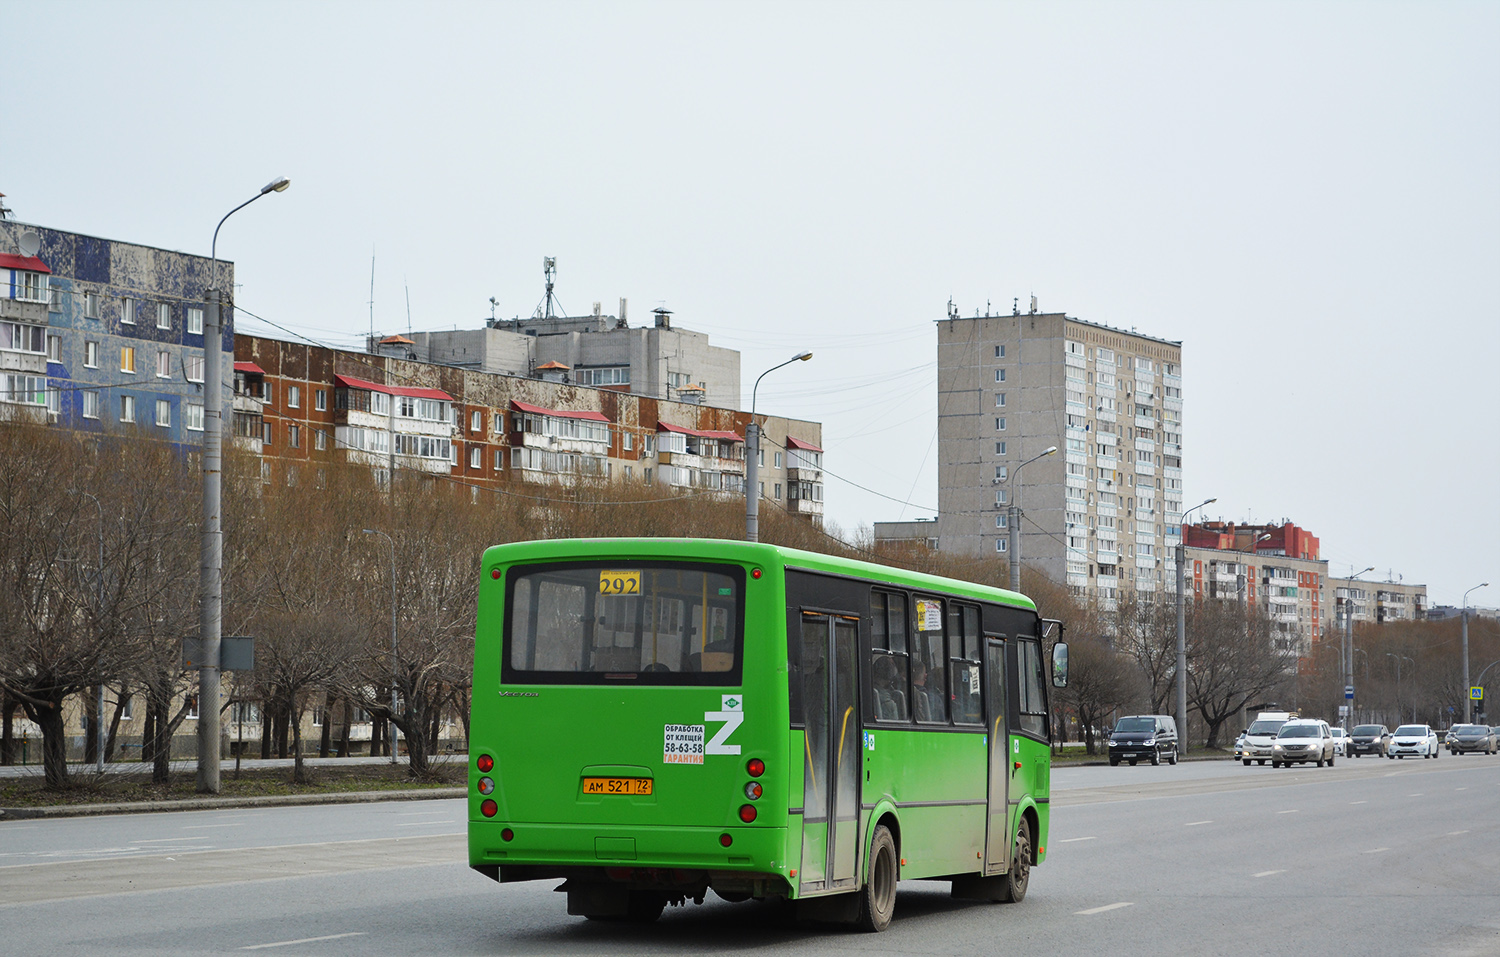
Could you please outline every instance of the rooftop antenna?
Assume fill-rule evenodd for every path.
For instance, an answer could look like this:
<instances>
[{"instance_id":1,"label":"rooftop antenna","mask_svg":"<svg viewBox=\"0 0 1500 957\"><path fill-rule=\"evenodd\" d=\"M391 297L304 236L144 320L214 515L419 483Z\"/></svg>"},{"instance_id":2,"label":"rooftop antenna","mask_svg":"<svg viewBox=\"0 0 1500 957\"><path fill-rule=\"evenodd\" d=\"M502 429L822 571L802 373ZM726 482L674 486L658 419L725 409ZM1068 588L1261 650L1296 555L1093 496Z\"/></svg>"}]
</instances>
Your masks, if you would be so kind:
<instances>
[{"instance_id":1,"label":"rooftop antenna","mask_svg":"<svg viewBox=\"0 0 1500 957\"><path fill-rule=\"evenodd\" d=\"M1013 316L1019 316L1018 297L1013 297Z\"/></svg>"},{"instance_id":2,"label":"rooftop antenna","mask_svg":"<svg viewBox=\"0 0 1500 957\"><path fill-rule=\"evenodd\" d=\"M490 325L493 327L496 321L496 311L498 304L496 297L492 296L489 300L491 307L491 318Z\"/></svg>"},{"instance_id":3,"label":"rooftop antenna","mask_svg":"<svg viewBox=\"0 0 1500 957\"><path fill-rule=\"evenodd\" d=\"M370 325L369 339L372 349L374 344L373 331L373 295L375 272L375 247L372 246L371 280L370 283L370 298L368 302L369 310L369 327Z\"/></svg>"},{"instance_id":4,"label":"rooftop antenna","mask_svg":"<svg viewBox=\"0 0 1500 957\"><path fill-rule=\"evenodd\" d=\"M545 297L543 303L538 306L533 318L542 319L552 319L560 317L563 312L561 305L554 295L556 264L556 257L544 257ZM554 313L554 303L558 307Z\"/></svg>"},{"instance_id":5,"label":"rooftop antenna","mask_svg":"<svg viewBox=\"0 0 1500 957\"><path fill-rule=\"evenodd\" d=\"M410 308L409 283L404 275L403 280L405 288L406 306L408 322L408 338L411 334L411 315Z\"/></svg>"}]
</instances>

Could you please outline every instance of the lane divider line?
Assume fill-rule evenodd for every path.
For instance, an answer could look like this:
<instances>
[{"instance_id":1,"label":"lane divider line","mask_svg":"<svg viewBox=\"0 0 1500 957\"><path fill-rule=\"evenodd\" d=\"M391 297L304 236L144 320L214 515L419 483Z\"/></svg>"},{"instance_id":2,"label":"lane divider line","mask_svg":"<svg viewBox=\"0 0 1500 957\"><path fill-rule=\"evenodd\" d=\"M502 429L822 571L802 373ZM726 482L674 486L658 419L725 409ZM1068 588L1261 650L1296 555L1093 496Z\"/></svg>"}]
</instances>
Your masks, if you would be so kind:
<instances>
[{"instance_id":1,"label":"lane divider line","mask_svg":"<svg viewBox=\"0 0 1500 957\"><path fill-rule=\"evenodd\" d=\"M1371 854L1377 853L1389 850L1389 847L1379 847L1373 849L1367 850L1361 853Z\"/></svg>"},{"instance_id":2,"label":"lane divider line","mask_svg":"<svg viewBox=\"0 0 1500 957\"><path fill-rule=\"evenodd\" d=\"M1252 875L1255 878L1261 878L1275 875L1285 873L1286 869L1275 869L1260 872Z\"/></svg>"},{"instance_id":3,"label":"lane divider line","mask_svg":"<svg viewBox=\"0 0 1500 957\"><path fill-rule=\"evenodd\" d=\"M1100 907L1077 911L1074 915L1092 915L1123 908L1133 906L1133 902L1118 902Z\"/></svg>"},{"instance_id":4,"label":"lane divider line","mask_svg":"<svg viewBox=\"0 0 1500 957\"><path fill-rule=\"evenodd\" d=\"M1211 820L1205 820L1203 821L1189 822L1183 825L1189 827L1193 826L1197 826L1212 823L1214 822Z\"/></svg>"},{"instance_id":5,"label":"lane divider line","mask_svg":"<svg viewBox=\"0 0 1500 957\"><path fill-rule=\"evenodd\" d=\"M1070 843L1097 839L1093 836L1088 836L1082 837L1058 840L1053 843Z\"/></svg>"},{"instance_id":6,"label":"lane divider line","mask_svg":"<svg viewBox=\"0 0 1500 957\"><path fill-rule=\"evenodd\" d=\"M241 947L240 950L257 950L347 938L358 936L364 936L366 932L350 932L345 933L254 945Z\"/></svg>"}]
</instances>

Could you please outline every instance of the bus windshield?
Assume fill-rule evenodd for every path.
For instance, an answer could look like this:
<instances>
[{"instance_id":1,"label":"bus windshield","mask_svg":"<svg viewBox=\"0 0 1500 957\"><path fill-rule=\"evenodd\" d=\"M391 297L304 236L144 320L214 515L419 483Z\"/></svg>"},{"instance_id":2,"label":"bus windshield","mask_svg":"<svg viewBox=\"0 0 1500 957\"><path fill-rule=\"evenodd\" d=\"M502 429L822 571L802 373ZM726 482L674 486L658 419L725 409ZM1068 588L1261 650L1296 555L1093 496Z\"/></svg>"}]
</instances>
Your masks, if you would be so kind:
<instances>
[{"instance_id":1,"label":"bus windshield","mask_svg":"<svg viewBox=\"0 0 1500 957\"><path fill-rule=\"evenodd\" d=\"M721 685L739 681L743 611L741 600L745 573L737 566L709 566L654 562L619 562L606 564L531 566L513 570L509 580L502 678L505 682L562 683L580 684L623 681L651 684Z\"/></svg>"}]
</instances>

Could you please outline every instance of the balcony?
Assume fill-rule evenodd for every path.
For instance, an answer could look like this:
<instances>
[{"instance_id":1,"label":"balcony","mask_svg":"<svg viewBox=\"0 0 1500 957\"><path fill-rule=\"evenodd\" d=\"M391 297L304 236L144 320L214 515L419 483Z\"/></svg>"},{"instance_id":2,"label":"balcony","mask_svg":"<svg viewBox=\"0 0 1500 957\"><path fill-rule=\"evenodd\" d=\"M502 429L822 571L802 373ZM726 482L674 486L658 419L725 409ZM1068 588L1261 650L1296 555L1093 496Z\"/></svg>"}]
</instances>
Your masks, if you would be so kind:
<instances>
[{"instance_id":1,"label":"balcony","mask_svg":"<svg viewBox=\"0 0 1500 957\"><path fill-rule=\"evenodd\" d=\"M1117 470L1119 466L1119 461L1117 457L1113 456L1108 456L1100 455L1096 457L1096 466L1101 469L1113 470Z\"/></svg>"},{"instance_id":2,"label":"balcony","mask_svg":"<svg viewBox=\"0 0 1500 957\"><path fill-rule=\"evenodd\" d=\"M1158 423L1153 415L1134 415L1134 423L1137 428L1155 429Z\"/></svg>"}]
</instances>

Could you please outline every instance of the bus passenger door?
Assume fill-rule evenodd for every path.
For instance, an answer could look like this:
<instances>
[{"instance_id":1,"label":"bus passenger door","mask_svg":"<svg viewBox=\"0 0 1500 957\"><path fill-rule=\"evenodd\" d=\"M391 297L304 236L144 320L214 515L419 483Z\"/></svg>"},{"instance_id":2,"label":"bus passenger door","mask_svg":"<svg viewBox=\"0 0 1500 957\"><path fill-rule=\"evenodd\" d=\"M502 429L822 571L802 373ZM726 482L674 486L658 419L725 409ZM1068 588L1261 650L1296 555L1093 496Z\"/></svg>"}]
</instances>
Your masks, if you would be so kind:
<instances>
[{"instance_id":1,"label":"bus passenger door","mask_svg":"<svg viewBox=\"0 0 1500 957\"><path fill-rule=\"evenodd\" d=\"M1010 848L1008 784L1010 776L1009 734L1006 703L1005 644L999 637L987 634L985 645L985 706L988 747L988 782L986 844L984 874L989 875L1000 874L1006 870Z\"/></svg>"},{"instance_id":2,"label":"bus passenger door","mask_svg":"<svg viewBox=\"0 0 1500 957\"><path fill-rule=\"evenodd\" d=\"M803 893L855 886L862 743L857 698L857 618L804 612L802 620L802 699L805 725L803 837L800 888Z\"/></svg>"}]
</instances>

